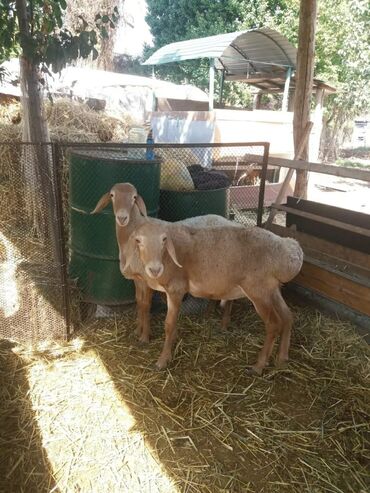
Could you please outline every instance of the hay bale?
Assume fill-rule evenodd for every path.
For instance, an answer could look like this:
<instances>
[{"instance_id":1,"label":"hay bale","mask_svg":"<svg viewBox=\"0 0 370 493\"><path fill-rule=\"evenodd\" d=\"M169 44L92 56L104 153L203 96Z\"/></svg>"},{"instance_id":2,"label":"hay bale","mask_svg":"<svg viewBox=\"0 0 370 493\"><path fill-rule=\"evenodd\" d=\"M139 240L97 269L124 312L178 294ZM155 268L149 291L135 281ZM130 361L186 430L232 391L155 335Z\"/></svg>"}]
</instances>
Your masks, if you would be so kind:
<instances>
[{"instance_id":1,"label":"hay bale","mask_svg":"<svg viewBox=\"0 0 370 493\"><path fill-rule=\"evenodd\" d=\"M128 114L125 119L119 119L108 115L100 111L98 112L90 108L87 104L77 102L66 98L56 99L53 103L48 102L46 105L46 118L52 135L53 133L57 141L72 142L82 142L78 137L76 141L76 134L83 133L96 136L94 142L105 142L109 141L114 142L123 142L127 137L128 130L131 124L131 119Z\"/></svg>"},{"instance_id":2,"label":"hay bale","mask_svg":"<svg viewBox=\"0 0 370 493\"><path fill-rule=\"evenodd\" d=\"M51 141L65 143L122 142L126 140L131 121L129 115L123 119L114 118L102 112L96 112L85 104L61 97L52 103L48 101L45 106L45 115L49 128ZM27 209L23 191L24 187L21 154L22 126L18 124L20 120L21 108L19 102L5 106L0 106L0 130L1 140L8 144L0 144L0 185L3 201L0 217L0 224L10 227L24 225L27 218ZM68 205L68 164L64 159L63 168L63 202ZM68 212L64 219L68 222Z\"/></svg>"}]
</instances>

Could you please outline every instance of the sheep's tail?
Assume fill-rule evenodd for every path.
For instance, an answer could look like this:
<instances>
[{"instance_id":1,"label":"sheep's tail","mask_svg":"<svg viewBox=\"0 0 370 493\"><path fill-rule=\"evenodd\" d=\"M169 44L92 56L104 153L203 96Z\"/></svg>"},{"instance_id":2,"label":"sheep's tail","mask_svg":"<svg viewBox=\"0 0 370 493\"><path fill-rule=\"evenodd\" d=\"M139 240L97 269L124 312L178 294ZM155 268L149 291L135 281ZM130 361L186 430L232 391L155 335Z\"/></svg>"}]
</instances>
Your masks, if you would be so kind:
<instances>
[{"instance_id":1,"label":"sheep's tail","mask_svg":"<svg viewBox=\"0 0 370 493\"><path fill-rule=\"evenodd\" d=\"M277 276L281 283L286 283L290 281L300 272L303 262L303 257L304 255L302 249L299 244L295 239L289 238L282 238L282 257L278 263L279 269Z\"/></svg>"}]
</instances>

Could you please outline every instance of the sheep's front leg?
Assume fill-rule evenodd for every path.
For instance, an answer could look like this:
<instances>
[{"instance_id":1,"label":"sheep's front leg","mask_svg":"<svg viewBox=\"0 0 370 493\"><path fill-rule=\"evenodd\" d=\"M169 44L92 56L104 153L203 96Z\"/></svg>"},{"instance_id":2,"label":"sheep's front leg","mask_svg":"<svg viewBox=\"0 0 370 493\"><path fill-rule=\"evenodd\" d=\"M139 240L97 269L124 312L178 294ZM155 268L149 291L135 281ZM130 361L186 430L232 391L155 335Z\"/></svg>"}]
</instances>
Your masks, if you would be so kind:
<instances>
[{"instance_id":1,"label":"sheep's front leg","mask_svg":"<svg viewBox=\"0 0 370 493\"><path fill-rule=\"evenodd\" d=\"M150 331L150 311L153 291L145 282L141 281L135 280L135 289L137 308L137 327L135 332L138 337L140 342L145 343L149 343Z\"/></svg>"},{"instance_id":2,"label":"sheep's front leg","mask_svg":"<svg viewBox=\"0 0 370 493\"><path fill-rule=\"evenodd\" d=\"M142 290L143 283L135 280L134 282L135 286L136 309L137 314L136 321L136 329L135 334L139 337L141 336L142 332L142 306L143 292L143 288Z\"/></svg>"},{"instance_id":3,"label":"sheep's front leg","mask_svg":"<svg viewBox=\"0 0 370 493\"><path fill-rule=\"evenodd\" d=\"M177 320L182 300L184 293L167 293L167 314L165 322L165 342L160 356L155 366L159 369L164 369L171 360L172 358L172 348L177 336Z\"/></svg>"},{"instance_id":4,"label":"sheep's front leg","mask_svg":"<svg viewBox=\"0 0 370 493\"><path fill-rule=\"evenodd\" d=\"M142 326L141 335L138 341L145 344L149 342L150 337L151 333L150 324L150 313L151 305L152 301L153 291L146 283L143 283L142 293L141 314L141 322Z\"/></svg>"}]
</instances>

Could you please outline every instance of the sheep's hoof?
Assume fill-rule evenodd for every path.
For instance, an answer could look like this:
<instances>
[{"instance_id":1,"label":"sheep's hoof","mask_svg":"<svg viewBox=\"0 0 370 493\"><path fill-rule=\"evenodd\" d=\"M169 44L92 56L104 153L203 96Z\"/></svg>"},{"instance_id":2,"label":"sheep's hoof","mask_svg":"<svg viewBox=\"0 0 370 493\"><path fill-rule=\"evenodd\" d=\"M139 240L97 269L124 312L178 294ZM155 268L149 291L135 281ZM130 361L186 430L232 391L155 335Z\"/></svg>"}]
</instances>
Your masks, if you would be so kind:
<instances>
[{"instance_id":1,"label":"sheep's hoof","mask_svg":"<svg viewBox=\"0 0 370 493\"><path fill-rule=\"evenodd\" d=\"M263 369L258 367L252 366L251 367L247 367L246 371L247 375L254 376L262 376L263 370Z\"/></svg>"},{"instance_id":2,"label":"sheep's hoof","mask_svg":"<svg viewBox=\"0 0 370 493\"><path fill-rule=\"evenodd\" d=\"M138 340L138 342L137 340L139 346L144 346L148 345L150 341L149 336L141 336Z\"/></svg>"},{"instance_id":3,"label":"sheep's hoof","mask_svg":"<svg viewBox=\"0 0 370 493\"><path fill-rule=\"evenodd\" d=\"M153 369L157 371L161 371L167 368L168 362L164 362L158 361L153 365Z\"/></svg>"},{"instance_id":4,"label":"sheep's hoof","mask_svg":"<svg viewBox=\"0 0 370 493\"><path fill-rule=\"evenodd\" d=\"M276 368L279 369L285 369L287 368L289 364L289 360L283 359L285 360L276 360L275 365Z\"/></svg>"}]
</instances>

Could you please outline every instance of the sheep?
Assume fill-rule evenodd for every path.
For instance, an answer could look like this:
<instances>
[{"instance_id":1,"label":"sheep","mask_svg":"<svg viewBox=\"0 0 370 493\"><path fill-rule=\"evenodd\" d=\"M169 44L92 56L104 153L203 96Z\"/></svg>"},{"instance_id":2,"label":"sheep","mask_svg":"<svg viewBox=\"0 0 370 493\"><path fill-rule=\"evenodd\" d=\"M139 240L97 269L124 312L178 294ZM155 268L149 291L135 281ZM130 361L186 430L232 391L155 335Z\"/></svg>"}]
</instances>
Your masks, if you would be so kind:
<instances>
[{"instance_id":1,"label":"sheep","mask_svg":"<svg viewBox=\"0 0 370 493\"><path fill-rule=\"evenodd\" d=\"M148 221L157 224L167 224L166 222L155 218L151 218L147 217L147 212L144 200L138 193L135 187L129 183L117 183L106 193L99 200L91 214L95 214L100 212L112 202L115 217L116 235L119 249L120 269L122 270L126 263L125 258L125 252L128 239L135 229ZM149 342L150 334L150 309L153 291L147 285L142 276L142 267L139 262L136 269L126 270L125 277L134 281L137 307L137 323L136 334L139 338L139 342L144 344ZM180 221L177 223L191 226L195 228L205 228L224 225L243 228L240 224L231 222L220 216L210 214ZM228 324L230 308L226 303L222 324L223 328Z\"/></svg>"},{"instance_id":2,"label":"sheep","mask_svg":"<svg viewBox=\"0 0 370 493\"><path fill-rule=\"evenodd\" d=\"M206 229L196 229L183 224L167 224L145 223L135 230L129 240L126 251L126 264L122 272L130 269L131 262L141 261L146 281L151 288L166 292L168 309L165 324L165 342L156 366L159 370L165 368L172 357L172 347L176 338L176 323L182 298L187 291L194 296L212 299L231 300L246 297L251 300L257 312L265 324L266 335L263 347L259 354L257 362L252 366L251 371L261 375L270 358L276 337L280 335L280 344L276 364L281 365L288 361L288 355L292 322L292 315L281 294L280 289L281 284L291 281L300 271L303 260L303 252L297 241L290 238L282 238L264 229L256 227L239 229L226 226Z\"/></svg>"}]
</instances>

